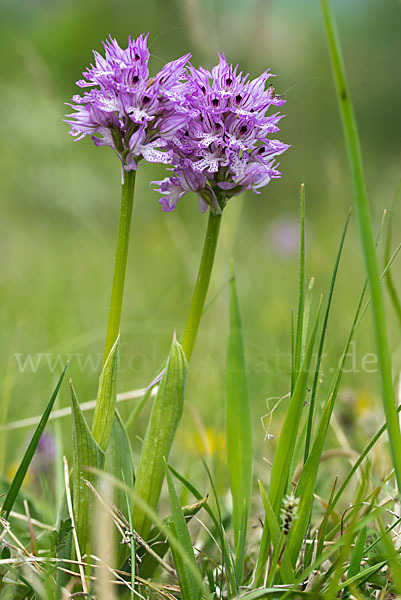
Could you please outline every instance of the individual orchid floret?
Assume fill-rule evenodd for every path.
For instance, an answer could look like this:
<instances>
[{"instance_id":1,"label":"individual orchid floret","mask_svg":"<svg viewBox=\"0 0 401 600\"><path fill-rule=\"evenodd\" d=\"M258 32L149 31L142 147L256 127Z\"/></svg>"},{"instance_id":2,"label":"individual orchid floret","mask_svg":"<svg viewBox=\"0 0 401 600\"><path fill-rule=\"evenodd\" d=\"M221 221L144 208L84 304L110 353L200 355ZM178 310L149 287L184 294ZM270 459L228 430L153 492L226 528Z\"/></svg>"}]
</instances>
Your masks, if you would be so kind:
<instances>
[{"instance_id":1,"label":"individual orchid floret","mask_svg":"<svg viewBox=\"0 0 401 600\"><path fill-rule=\"evenodd\" d=\"M149 53L147 46L147 36L141 35L135 40L128 38L128 48L122 49L115 39L111 38L103 43L106 56L94 51L95 64L83 72L83 79L77 81L77 85L85 90L82 95L73 95L73 104L67 104L75 110L64 119L72 126L70 133L77 141L90 134L96 146L109 146L117 153L125 170L135 170L139 160L144 159L150 162L170 163L173 155L172 149L166 147L166 140L174 136L187 120L187 114L182 108L186 101L182 85L185 65L190 57L189 54L165 65L158 74L150 78L148 69ZM178 111L174 108L180 106Z\"/></svg>"},{"instance_id":2,"label":"individual orchid floret","mask_svg":"<svg viewBox=\"0 0 401 600\"><path fill-rule=\"evenodd\" d=\"M229 197L240 194L245 190L251 190L257 193L274 178L282 177L275 159L290 146L268 136L279 131L278 124L283 115L277 112L267 115L268 109L281 107L286 101L276 94L272 86L266 86L268 79L273 76L268 69L254 80L248 80L248 75L244 75L227 62L223 53L219 57L219 63L210 72L203 68L196 69L190 64L186 82L180 85L187 88L186 92L181 90L180 96L185 99L178 109L188 115L185 123L174 135L170 135L166 147L173 152L174 171L171 177L154 183L158 185L157 191L163 195L160 202L164 211L174 210L178 200L189 191L197 192L202 212L210 206L213 211L220 212Z\"/></svg>"}]
</instances>

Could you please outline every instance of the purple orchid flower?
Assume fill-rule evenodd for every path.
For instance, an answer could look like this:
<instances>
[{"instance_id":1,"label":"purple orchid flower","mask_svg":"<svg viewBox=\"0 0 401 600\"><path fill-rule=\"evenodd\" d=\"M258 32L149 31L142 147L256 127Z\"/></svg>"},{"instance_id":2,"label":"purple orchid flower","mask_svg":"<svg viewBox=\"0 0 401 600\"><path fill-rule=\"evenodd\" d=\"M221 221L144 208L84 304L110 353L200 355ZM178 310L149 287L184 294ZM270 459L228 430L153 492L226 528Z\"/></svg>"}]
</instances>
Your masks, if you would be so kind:
<instances>
[{"instance_id":1,"label":"purple orchid flower","mask_svg":"<svg viewBox=\"0 0 401 600\"><path fill-rule=\"evenodd\" d=\"M162 194L160 201L163 211L171 211L176 207L177 201L189 191L198 193L201 212L210 208L219 214L228 198L239 194L248 189L260 194L259 189L269 183L271 179L281 177L275 158L290 147L278 140L267 139L267 135L279 131L278 123L283 116L277 112L268 116L266 114L270 107L281 107L286 101L276 94L272 86L266 87L266 82L273 75L267 70L254 80L248 80L248 76L238 72L238 68L228 64L223 53L219 57L219 63L210 72L203 68L195 69L191 64L185 83L180 82L180 96L186 100L179 104L179 110L186 114L185 124L169 137L166 148L173 153L173 174L161 181L151 182L159 187L155 190Z\"/></svg>"},{"instance_id":2,"label":"purple orchid flower","mask_svg":"<svg viewBox=\"0 0 401 600\"><path fill-rule=\"evenodd\" d=\"M77 141L90 134L96 146L109 146L117 153L125 170L136 170L138 163L142 158L150 162L170 163L173 155L172 149L166 148L167 140L174 136L187 120L187 111L182 108L187 101L183 93L184 89L182 83L185 66L190 57L190 53L165 65L158 74L150 78L148 69L149 53L147 46L147 36L141 35L135 40L128 39L128 48L122 49L115 39L111 38L103 43L106 56L94 51L95 64L90 66L83 74L84 79L77 81L78 88L87 88L82 95L73 95L73 104L67 104L75 110L64 119L71 127L70 133Z\"/></svg>"}]
</instances>

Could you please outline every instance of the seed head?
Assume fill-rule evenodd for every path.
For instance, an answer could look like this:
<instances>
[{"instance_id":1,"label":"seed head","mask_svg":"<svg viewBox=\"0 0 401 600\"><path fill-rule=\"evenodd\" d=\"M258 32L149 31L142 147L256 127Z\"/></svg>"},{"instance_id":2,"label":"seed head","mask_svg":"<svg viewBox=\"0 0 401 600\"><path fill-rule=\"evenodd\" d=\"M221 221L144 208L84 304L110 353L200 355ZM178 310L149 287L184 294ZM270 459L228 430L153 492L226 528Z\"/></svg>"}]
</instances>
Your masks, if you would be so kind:
<instances>
[{"instance_id":1,"label":"seed head","mask_svg":"<svg viewBox=\"0 0 401 600\"><path fill-rule=\"evenodd\" d=\"M282 523L282 527L284 535L288 535L290 530L293 523L297 518L297 512L299 501L299 497L295 497L291 494L284 497L283 504L281 512Z\"/></svg>"}]
</instances>

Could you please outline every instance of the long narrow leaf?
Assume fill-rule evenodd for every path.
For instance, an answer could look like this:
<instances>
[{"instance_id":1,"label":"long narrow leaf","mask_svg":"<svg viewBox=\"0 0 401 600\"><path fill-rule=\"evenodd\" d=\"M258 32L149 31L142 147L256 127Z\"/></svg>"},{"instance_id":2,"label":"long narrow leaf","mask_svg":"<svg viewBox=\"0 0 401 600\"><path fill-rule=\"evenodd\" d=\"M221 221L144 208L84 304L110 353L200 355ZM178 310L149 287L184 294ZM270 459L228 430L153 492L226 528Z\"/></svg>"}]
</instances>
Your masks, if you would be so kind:
<instances>
[{"instance_id":1,"label":"long narrow leaf","mask_svg":"<svg viewBox=\"0 0 401 600\"><path fill-rule=\"evenodd\" d=\"M279 524L276 516L274 512L267 494L261 482L259 480L259 487L265 512L265 518L270 531L270 536L274 547L277 547L281 533ZM282 570L283 576L286 583L295 583L295 578L294 573L289 556L287 548L284 548L280 570Z\"/></svg>"},{"instance_id":2,"label":"long narrow leaf","mask_svg":"<svg viewBox=\"0 0 401 600\"><path fill-rule=\"evenodd\" d=\"M401 327L401 303L394 283L393 278L391 271L388 271L386 278L386 284L389 296L396 314ZM385 251L385 265L389 262L391 252L392 232L394 207L401 194L401 181L397 187L394 198L393 203L389 212L389 220L387 237Z\"/></svg>"},{"instance_id":3,"label":"long narrow leaf","mask_svg":"<svg viewBox=\"0 0 401 600\"><path fill-rule=\"evenodd\" d=\"M133 487L134 483L134 471L133 454L130 441L120 415L116 412L113 423L110 438L105 457L105 462L107 471L122 481L128 486ZM125 510L126 500L125 493L120 490L115 490L114 497L114 503L125 516L128 520L128 515Z\"/></svg>"},{"instance_id":4,"label":"long narrow leaf","mask_svg":"<svg viewBox=\"0 0 401 600\"><path fill-rule=\"evenodd\" d=\"M304 319L305 285L305 187L302 183L300 193L300 262L299 266L300 270L299 277L299 294L298 303L297 326L295 341L294 370L293 386L295 386L301 365L302 359L302 344L304 335L303 333Z\"/></svg>"},{"instance_id":5,"label":"long narrow leaf","mask_svg":"<svg viewBox=\"0 0 401 600\"><path fill-rule=\"evenodd\" d=\"M93 506L94 498L93 494L85 483L85 479L95 484L95 476L92 469L96 469L100 470L104 467L105 454L94 438L83 415L74 389L70 379L70 386L72 411L73 472L73 502L75 525L80 549L82 554L90 554L91 546L92 529L94 524L93 519Z\"/></svg>"},{"instance_id":6,"label":"long narrow leaf","mask_svg":"<svg viewBox=\"0 0 401 600\"><path fill-rule=\"evenodd\" d=\"M102 450L106 451L112 429L115 413L117 394L117 378L119 351L119 335L104 364L100 378L92 429L92 433L94 438Z\"/></svg>"},{"instance_id":7,"label":"long narrow leaf","mask_svg":"<svg viewBox=\"0 0 401 600\"><path fill-rule=\"evenodd\" d=\"M144 440L137 472L135 486L136 495L142 498L151 508L155 509L158 503L164 478L164 460L168 458L174 437L182 414L187 372L187 361L182 348L174 336L169 356L153 406ZM148 514L144 513L141 507L134 503L132 514L134 528L145 540L148 536L151 524Z\"/></svg>"},{"instance_id":8,"label":"long narrow leaf","mask_svg":"<svg viewBox=\"0 0 401 600\"><path fill-rule=\"evenodd\" d=\"M269 496L274 513L278 517L283 497L285 493L296 443L298 430L304 404L310 367L320 312L320 302L311 334L302 367L297 380L284 421L275 453L270 481ZM255 585L262 585L265 568L268 558L266 551L269 547L270 534L267 525L263 529L262 539L255 572Z\"/></svg>"},{"instance_id":9,"label":"long narrow leaf","mask_svg":"<svg viewBox=\"0 0 401 600\"><path fill-rule=\"evenodd\" d=\"M154 572L159 565L160 564L156 557L139 548L137 553L138 561L138 575L145 579L152 579ZM158 557L163 558L169 549L169 543L165 534L156 526L151 531L149 537L152 541L152 546ZM203 508L206 506L208 498L206 496L194 504L182 507L182 510L187 523ZM170 527L172 520L170 515L164 520L165 526Z\"/></svg>"},{"instance_id":10,"label":"long narrow leaf","mask_svg":"<svg viewBox=\"0 0 401 600\"><path fill-rule=\"evenodd\" d=\"M311 443L314 409L321 364L322 356L328 321L338 269L342 252L346 234L348 228L350 217L350 212L349 212L346 220L337 254L332 276L327 303L326 309L323 321L319 344L314 377L312 388L309 410L305 446L304 462L306 462L309 452L310 443Z\"/></svg>"},{"instance_id":11,"label":"long narrow leaf","mask_svg":"<svg viewBox=\"0 0 401 600\"><path fill-rule=\"evenodd\" d=\"M237 549L236 562L237 572L239 580L242 576L246 537L246 528L250 510L252 490L252 434L251 413L249 401L245 359L239 302L237 294L234 267L232 267L232 275L230 283L230 329L227 355L226 378L226 434L228 467L233 506L234 541Z\"/></svg>"},{"instance_id":12,"label":"long narrow leaf","mask_svg":"<svg viewBox=\"0 0 401 600\"><path fill-rule=\"evenodd\" d=\"M270 482L269 495L275 514L278 515L281 505L281 501L285 491L293 452L295 447L300 420L304 406L307 384L316 335L317 328L320 312L320 303L319 306L303 363L296 385L287 410L274 458Z\"/></svg>"},{"instance_id":13,"label":"long narrow leaf","mask_svg":"<svg viewBox=\"0 0 401 600\"><path fill-rule=\"evenodd\" d=\"M106 470L115 477L123 482L129 487L133 487L134 483L134 469L133 454L130 441L120 415L116 410L109 441L105 455L105 460ZM126 518L128 522L131 514L131 506L127 507L127 498L125 492L119 488L113 488L113 503ZM121 543L118 548L117 557L118 563L121 564L126 556L126 547Z\"/></svg>"},{"instance_id":14,"label":"long narrow leaf","mask_svg":"<svg viewBox=\"0 0 401 600\"><path fill-rule=\"evenodd\" d=\"M218 512L217 517L210 506L210 503L206 503L204 507L212 520L215 528L219 535L219 539L221 546L222 560L221 558L222 568L222 572L225 568L228 577L231 589L237 589L238 585L235 575L234 562L228 548L222 523L218 500L216 499L216 504ZM203 496L197 488L170 465L168 466L171 472L194 496L197 500L201 500ZM214 494L215 494L210 472L205 465L209 479L211 482Z\"/></svg>"},{"instance_id":15,"label":"long narrow leaf","mask_svg":"<svg viewBox=\"0 0 401 600\"><path fill-rule=\"evenodd\" d=\"M183 600L199 600L202 594L202 586L199 585L199 580L193 576L193 569L197 569L195 557L190 536L183 512L170 474L168 470L167 463L165 463L165 469L169 493L172 516L171 529L179 544L194 568L189 570L187 562L182 561L181 555L177 553L174 547L171 548L174 561L180 583L181 593Z\"/></svg>"},{"instance_id":16,"label":"long narrow leaf","mask_svg":"<svg viewBox=\"0 0 401 600\"><path fill-rule=\"evenodd\" d=\"M329 0L321 0L321 4L325 23L337 94L343 126L345 140L352 179L355 210L363 253L371 292L373 319L379 370L381 376L382 398L386 419L393 465L399 491L401 488L401 438L400 427L395 404L395 398L393 386L390 351L388 341L383 296L380 284L380 279L373 235L369 205L366 191L358 132L350 95L346 79L343 59L334 16Z\"/></svg>"},{"instance_id":17,"label":"long narrow leaf","mask_svg":"<svg viewBox=\"0 0 401 600\"><path fill-rule=\"evenodd\" d=\"M310 454L303 468L297 488L296 493L300 500L298 510L298 517L294 523L290 533L288 547L291 558L292 564L295 564L299 554L308 525L312 508L313 498L320 459L334 404L335 397L331 396L327 403L321 420L319 426L318 432Z\"/></svg>"},{"instance_id":18,"label":"long narrow leaf","mask_svg":"<svg viewBox=\"0 0 401 600\"><path fill-rule=\"evenodd\" d=\"M7 520L13 507L15 501L35 452L46 425L58 393L68 365L67 363L61 375L49 402L34 433L10 487L2 507L2 512L4 516Z\"/></svg>"}]
</instances>

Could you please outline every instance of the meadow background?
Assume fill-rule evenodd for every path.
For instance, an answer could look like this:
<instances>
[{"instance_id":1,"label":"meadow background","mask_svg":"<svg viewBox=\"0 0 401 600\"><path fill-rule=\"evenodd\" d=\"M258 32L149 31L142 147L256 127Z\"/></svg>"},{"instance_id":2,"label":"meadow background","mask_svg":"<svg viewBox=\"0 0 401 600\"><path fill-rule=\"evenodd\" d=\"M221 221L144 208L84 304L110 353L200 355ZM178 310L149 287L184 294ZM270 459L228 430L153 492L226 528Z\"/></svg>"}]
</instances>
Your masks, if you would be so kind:
<instances>
[{"instance_id":1,"label":"meadow background","mask_svg":"<svg viewBox=\"0 0 401 600\"><path fill-rule=\"evenodd\" d=\"M307 210L307 275L316 277L314 301L327 292L341 232L352 200L350 181L319 4L308 0L139 0L71 0L0 0L0 340L0 390L4 420L11 421L42 413L67 356L72 354L69 371L81 402L95 398L105 333L119 209L120 164L108 148L96 149L88 139L74 144L62 119L68 108L64 104L76 92L75 83L91 60L91 49L101 50L101 41L111 33L124 47L127 36L149 31L153 69L191 50L195 65L213 66L218 51L255 77L268 66L277 76L274 86L287 99L279 138L293 147L281 159L282 180L273 181L260 194L231 199L225 213L209 299L228 281L230 257L236 264L248 368L258 476L268 476L261 456L271 459L276 441L266 442L260 418L268 412L266 400L289 392L291 310L296 307L298 282L298 223L299 185L305 181ZM182 334L199 261L207 219L199 213L195 196L186 196L172 214L163 214L149 182L164 177L164 167L143 164L138 173L123 318L119 392L148 386L168 353L173 329ZM373 220L378 230L384 208L389 208L400 177L400 81L399 74L401 4L395 0L334 1L350 85L359 127ZM225 360L228 325L228 288L223 289L204 315L191 364L185 413L173 449L172 462L186 472L195 458L208 452L202 440L207 432L216 473L223 473ZM384 421L375 366L366 355L375 351L369 314L358 332L335 411L344 439L357 451ZM355 224L352 216L331 313L321 386L327 387L346 340L365 275ZM9 475L22 456L31 432L26 429L2 435L3 457ZM395 377L401 368L400 326L386 297L390 338ZM136 451L148 418L146 409L131 433ZM278 435L286 404L285 400L273 415L270 433ZM71 420L62 420L64 452L71 452ZM378 474L388 470L389 458L376 452ZM399 242L400 209L395 209L394 245ZM58 405L69 406L68 386L62 386ZM401 272L398 261L392 268L396 284ZM133 404L120 406L126 416ZM332 435L329 448L341 443ZM224 490L227 480L216 478ZM332 471L341 470L341 458Z\"/></svg>"}]
</instances>

